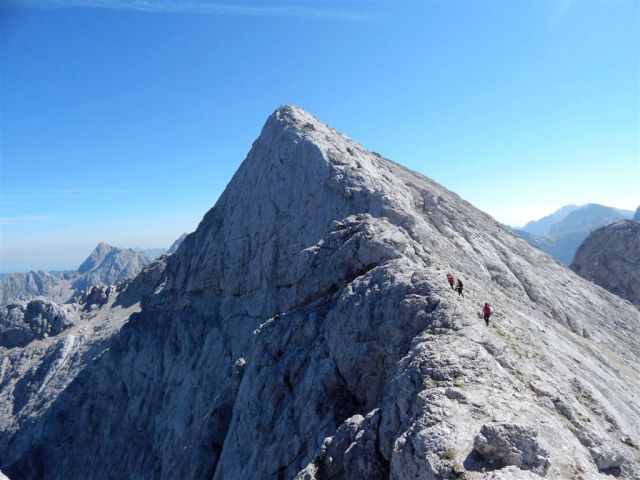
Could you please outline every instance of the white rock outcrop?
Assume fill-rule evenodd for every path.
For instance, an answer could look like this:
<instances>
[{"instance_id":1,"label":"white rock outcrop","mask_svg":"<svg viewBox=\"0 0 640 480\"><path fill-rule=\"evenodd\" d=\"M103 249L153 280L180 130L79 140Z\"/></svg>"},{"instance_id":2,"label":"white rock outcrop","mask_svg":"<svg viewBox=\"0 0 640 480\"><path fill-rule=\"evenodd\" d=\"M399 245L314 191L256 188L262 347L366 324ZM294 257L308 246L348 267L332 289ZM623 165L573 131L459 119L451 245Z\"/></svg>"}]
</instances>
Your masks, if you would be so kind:
<instances>
[{"instance_id":1,"label":"white rock outcrop","mask_svg":"<svg viewBox=\"0 0 640 480\"><path fill-rule=\"evenodd\" d=\"M55 338L35 340L26 346L0 350L0 469L15 478L266 479L531 479L639 478L640 412L640 312L630 304L574 274L459 197L429 179L370 152L296 107L284 106L273 113L225 192L176 252L151 264L122 290L94 309L77 308L85 317ZM450 270L465 283L464 297L450 289L444 276ZM484 301L491 301L494 311L490 328L476 315Z\"/></svg>"}]
</instances>

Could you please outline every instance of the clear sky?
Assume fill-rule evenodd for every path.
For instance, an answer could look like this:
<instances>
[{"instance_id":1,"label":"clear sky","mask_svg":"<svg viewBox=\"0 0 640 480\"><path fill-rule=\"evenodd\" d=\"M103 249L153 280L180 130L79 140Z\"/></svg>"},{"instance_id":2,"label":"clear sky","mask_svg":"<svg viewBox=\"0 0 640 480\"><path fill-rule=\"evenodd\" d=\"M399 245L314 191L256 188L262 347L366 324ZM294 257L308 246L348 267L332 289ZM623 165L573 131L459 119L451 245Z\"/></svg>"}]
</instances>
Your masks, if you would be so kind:
<instances>
[{"instance_id":1,"label":"clear sky","mask_svg":"<svg viewBox=\"0 0 640 480\"><path fill-rule=\"evenodd\" d=\"M0 271L75 268L101 239L118 246L167 247L183 231L192 231L223 190L271 112L280 104L295 103L372 150L429 176L507 224L521 225L567 204L597 203L631 209L640 204L640 1L462 1L234 2L159 0L0 0L1 147L0 188Z\"/></svg>"}]
</instances>

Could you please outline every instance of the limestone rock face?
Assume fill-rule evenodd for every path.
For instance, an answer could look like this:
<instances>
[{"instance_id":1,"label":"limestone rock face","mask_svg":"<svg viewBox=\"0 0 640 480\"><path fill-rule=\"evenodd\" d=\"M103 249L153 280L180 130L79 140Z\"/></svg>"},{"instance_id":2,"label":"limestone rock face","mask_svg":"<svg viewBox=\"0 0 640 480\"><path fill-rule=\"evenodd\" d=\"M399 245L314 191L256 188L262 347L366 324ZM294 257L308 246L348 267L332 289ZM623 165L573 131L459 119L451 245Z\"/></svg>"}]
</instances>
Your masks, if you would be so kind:
<instances>
[{"instance_id":1,"label":"limestone rock face","mask_svg":"<svg viewBox=\"0 0 640 480\"><path fill-rule=\"evenodd\" d=\"M571 268L581 276L597 284L615 294L630 301L636 305L640 306L640 223L632 220L624 220L600 228L591 233L587 239L580 245Z\"/></svg>"},{"instance_id":2,"label":"limestone rock face","mask_svg":"<svg viewBox=\"0 0 640 480\"><path fill-rule=\"evenodd\" d=\"M97 308L77 308L81 320L56 337L33 341L26 346L0 350L0 469L12 478L261 479L452 479L609 478L608 472L630 480L640 475L635 445L640 445L640 346L640 312L630 304L574 274L459 197L429 179L370 152L296 107L284 106L275 111L219 200L173 255L159 258ZM461 297L447 286L446 271L453 271L466 285ZM495 311L490 328L476 314L486 300Z\"/></svg>"},{"instance_id":3,"label":"limestone rock face","mask_svg":"<svg viewBox=\"0 0 640 480\"><path fill-rule=\"evenodd\" d=\"M57 335L72 325L73 321L66 309L53 303L40 300L36 300L25 304L16 304L0 306L0 346L7 348L26 345L36 338L44 338Z\"/></svg>"},{"instance_id":4,"label":"limestone rock face","mask_svg":"<svg viewBox=\"0 0 640 480\"><path fill-rule=\"evenodd\" d=\"M501 467L512 465L524 470L531 470L541 475L545 475L548 465L548 452L541 447L537 440L537 431L531 426L524 426L516 424L493 424L489 425L483 425L474 442L474 450L483 458L487 460L497 462L496 467Z\"/></svg>"}]
</instances>

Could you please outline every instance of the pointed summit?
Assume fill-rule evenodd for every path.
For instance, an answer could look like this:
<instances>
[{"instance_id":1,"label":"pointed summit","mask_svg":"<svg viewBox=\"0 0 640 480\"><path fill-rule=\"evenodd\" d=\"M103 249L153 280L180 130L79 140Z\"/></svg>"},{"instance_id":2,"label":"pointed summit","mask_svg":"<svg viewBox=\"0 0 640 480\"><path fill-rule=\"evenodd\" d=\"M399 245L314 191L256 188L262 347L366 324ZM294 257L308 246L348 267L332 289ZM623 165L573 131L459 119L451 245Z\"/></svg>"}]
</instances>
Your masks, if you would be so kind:
<instances>
[{"instance_id":1,"label":"pointed summit","mask_svg":"<svg viewBox=\"0 0 640 480\"><path fill-rule=\"evenodd\" d=\"M100 242L89 255L85 261L79 266L78 271L81 275L95 269L98 268L108 255L113 251L114 247L105 242Z\"/></svg>"},{"instance_id":2,"label":"pointed summit","mask_svg":"<svg viewBox=\"0 0 640 480\"><path fill-rule=\"evenodd\" d=\"M115 247L105 242L100 242L78 269L79 277L74 279L73 286L76 290L82 289L89 285L109 285L114 284L135 276L150 262L144 252L132 249Z\"/></svg>"},{"instance_id":3,"label":"pointed summit","mask_svg":"<svg viewBox=\"0 0 640 480\"><path fill-rule=\"evenodd\" d=\"M22 373L31 381L19 383L12 369L0 394L0 412L7 412L0 434L0 469L23 477L82 478L103 474L114 478L301 479L352 478L383 479L452 478L467 468L473 478L575 478L576 472L598 479L602 472L622 472L628 479L640 476L634 445L640 444L639 383L638 311L633 306L574 274L450 191L427 178L371 152L296 107L284 106L274 112L218 201L173 255L163 257L141 273L125 291L123 305L136 311L112 339L99 347L81 343L65 363L48 358L41 365L54 365L58 379L66 374L79 380L48 382L25 407L23 390L40 386L30 372L34 357L64 350L44 349L18 356L29 360ZM445 275L449 270L465 284L463 296L449 289ZM489 326L477 315L485 301L494 311Z\"/></svg>"}]
</instances>

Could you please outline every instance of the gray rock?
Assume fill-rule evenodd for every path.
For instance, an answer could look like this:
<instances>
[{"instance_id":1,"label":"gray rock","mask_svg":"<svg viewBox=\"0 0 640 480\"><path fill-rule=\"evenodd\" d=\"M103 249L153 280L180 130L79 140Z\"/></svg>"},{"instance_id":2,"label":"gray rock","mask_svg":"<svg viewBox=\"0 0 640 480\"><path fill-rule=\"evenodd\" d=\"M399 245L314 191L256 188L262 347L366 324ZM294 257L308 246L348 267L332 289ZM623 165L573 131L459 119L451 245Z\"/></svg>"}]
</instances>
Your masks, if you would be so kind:
<instances>
[{"instance_id":1,"label":"gray rock","mask_svg":"<svg viewBox=\"0 0 640 480\"><path fill-rule=\"evenodd\" d=\"M374 410L365 417L358 415L346 419L338 429L333 437L326 438L316 455L312 463L308 465L296 476L296 480L325 480L340 479L357 480L362 478L373 479L383 479L389 477L389 464L380 453L377 447L378 439L378 426L380 419L379 410Z\"/></svg>"},{"instance_id":2,"label":"gray rock","mask_svg":"<svg viewBox=\"0 0 640 480\"><path fill-rule=\"evenodd\" d=\"M587 448L599 470L607 470L617 468L621 466L625 463L626 459L622 451L613 444L604 439L600 434L589 430L582 426L576 434L581 443Z\"/></svg>"},{"instance_id":3,"label":"gray rock","mask_svg":"<svg viewBox=\"0 0 640 480\"><path fill-rule=\"evenodd\" d=\"M76 301L85 310L90 310L102 307L110 301L117 291L117 287L113 285L102 286L90 286L85 288L79 295Z\"/></svg>"},{"instance_id":4,"label":"gray rock","mask_svg":"<svg viewBox=\"0 0 640 480\"><path fill-rule=\"evenodd\" d=\"M474 451L489 461L498 462L500 467L512 465L524 470L530 470L544 476L549 465L548 453L538 442L538 434L534 427L516 424L492 424L483 426L474 441Z\"/></svg>"},{"instance_id":5,"label":"gray rock","mask_svg":"<svg viewBox=\"0 0 640 480\"><path fill-rule=\"evenodd\" d=\"M533 471L511 466L484 473L473 462L475 438L485 424L535 426L537 445L548 452L547 479L605 478L578 432L607 441L626 454L640 441L639 312L635 307L574 274L466 202L429 179L370 152L296 107L286 106L276 110L217 203L175 253L156 260L94 310L73 303L79 321L59 335L0 352L0 468L8 474L30 478L257 479L324 478L444 479L451 478L531 478ZM533 434L505 436L519 448L523 466L534 464L529 455ZM465 282L465 297L458 296L448 288L444 275L449 269ZM490 301L495 311L490 328L476 315L483 301ZM620 467L622 478L638 478L640 464L625 461Z\"/></svg>"},{"instance_id":6,"label":"gray rock","mask_svg":"<svg viewBox=\"0 0 640 480\"><path fill-rule=\"evenodd\" d=\"M72 318L64 308L53 303L40 300L35 300L26 304L12 304L0 307L0 346L7 348L26 345L33 340L57 335L68 328L73 324Z\"/></svg>"},{"instance_id":7,"label":"gray rock","mask_svg":"<svg viewBox=\"0 0 640 480\"><path fill-rule=\"evenodd\" d=\"M592 232L586 240L580 245L573 263L570 268L584 278L597 284L615 294L640 306L640 223L630 220L624 220L600 228Z\"/></svg>"}]
</instances>

